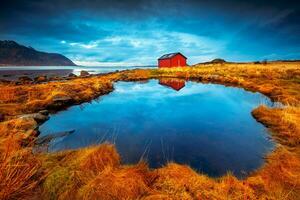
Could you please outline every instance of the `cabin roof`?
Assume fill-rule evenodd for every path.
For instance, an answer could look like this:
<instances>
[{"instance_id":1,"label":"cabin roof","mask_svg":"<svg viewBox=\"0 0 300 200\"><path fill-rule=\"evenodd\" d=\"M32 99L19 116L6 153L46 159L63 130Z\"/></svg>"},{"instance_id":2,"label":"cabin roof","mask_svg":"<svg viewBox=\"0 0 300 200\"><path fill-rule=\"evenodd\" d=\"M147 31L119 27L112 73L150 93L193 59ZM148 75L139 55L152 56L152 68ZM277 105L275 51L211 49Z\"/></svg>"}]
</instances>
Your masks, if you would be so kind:
<instances>
[{"instance_id":1,"label":"cabin roof","mask_svg":"<svg viewBox=\"0 0 300 200\"><path fill-rule=\"evenodd\" d=\"M187 59L184 55L179 52L175 52L175 53L164 54L164 55L157 59L160 59L158 60L164 59L168 59L173 57L179 54L185 58Z\"/></svg>"}]
</instances>

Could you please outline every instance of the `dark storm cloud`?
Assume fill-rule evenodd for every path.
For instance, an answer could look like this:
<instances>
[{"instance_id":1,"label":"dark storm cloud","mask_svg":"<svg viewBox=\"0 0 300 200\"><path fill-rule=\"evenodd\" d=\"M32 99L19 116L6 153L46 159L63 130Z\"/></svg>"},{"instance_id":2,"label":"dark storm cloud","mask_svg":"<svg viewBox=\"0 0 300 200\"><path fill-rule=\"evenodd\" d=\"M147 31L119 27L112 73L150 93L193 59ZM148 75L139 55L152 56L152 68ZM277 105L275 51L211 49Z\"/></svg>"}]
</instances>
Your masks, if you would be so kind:
<instances>
[{"instance_id":1,"label":"dark storm cloud","mask_svg":"<svg viewBox=\"0 0 300 200\"><path fill-rule=\"evenodd\" d=\"M294 58L298 56L300 41L299 37L300 33L300 3L292 0L278 0L272 1L255 0L249 1L227 0L155 0L151 1L143 0L112 0L108 1L100 0L87 1L71 0L29 0L25 1L19 0L1 1L0 12L0 39L12 39L45 50L58 51L78 60L90 60L118 62L126 59L132 62L136 61L132 56L144 57L147 62L153 60L155 56L166 51L173 51L178 50L188 54L196 60L203 60L218 56L234 60L262 59L269 55L280 55L276 58Z\"/></svg>"},{"instance_id":2,"label":"dark storm cloud","mask_svg":"<svg viewBox=\"0 0 300 200\"><path fill-rule=\"evenodd\" d=\"M54 17L58 15L64 15L72 11L88 11L95 15L104 15L111 14L107 17L139 17L143 18L155 14L169 16L173 14L189 15L190 10L187 9L197 9L199 16L202 13L206 13L204 9L210 9L230 14L236 14L243 18L244 15L251 15L255 18L255 15L262 15L271 11L290 9L291 10L299 10L299 2L292 0L287 0L263 1L255 0L249 1L227 0L226 1L220 0L206 0L202 1L192 0L156 0L152 1L142 0L109 0L111 1L101 0L86 1L80 0L54 0L50 1L44 0L30 0L26 1L18 0L13 0L9 1L5 0L1 5L1 10L0 14L3 20L4 17L9 17L13 20L15 18L21 18L27 16L31 16Z\"/></svg>"}]
</instances>

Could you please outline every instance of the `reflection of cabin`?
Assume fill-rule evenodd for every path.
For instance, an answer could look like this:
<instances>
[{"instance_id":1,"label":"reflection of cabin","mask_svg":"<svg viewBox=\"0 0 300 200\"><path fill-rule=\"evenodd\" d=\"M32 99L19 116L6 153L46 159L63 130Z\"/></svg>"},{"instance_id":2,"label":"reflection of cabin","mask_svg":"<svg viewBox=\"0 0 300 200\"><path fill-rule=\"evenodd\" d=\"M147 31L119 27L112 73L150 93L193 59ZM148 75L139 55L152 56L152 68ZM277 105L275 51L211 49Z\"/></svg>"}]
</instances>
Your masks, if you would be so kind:
<instances>
[{"instance_id":1,"label":"reflection of cabin","mask_svg":"<svg viewBox=\"0 0 300 200\"><path fill-rule=\"evenodd\" d=\"M183 67L187 65L186 61L187 59L184 55L178 52L176 53L174 53L166 54L162 56L158 59L158 66L159 68L174 67Z\"/></svg>"},{"instance_id":2,"label":"reflection of cabin","mask_svg":"<svg viewBox=\"0 0 300 200\"><path fill-rule=\"evenodd\" d=\"M177 91L181 90L184 86L185 88L185 81L180 79L173 79L167 78L163 78L159 80L159 84L169 87Z\"/></svg>"}]
</instances>

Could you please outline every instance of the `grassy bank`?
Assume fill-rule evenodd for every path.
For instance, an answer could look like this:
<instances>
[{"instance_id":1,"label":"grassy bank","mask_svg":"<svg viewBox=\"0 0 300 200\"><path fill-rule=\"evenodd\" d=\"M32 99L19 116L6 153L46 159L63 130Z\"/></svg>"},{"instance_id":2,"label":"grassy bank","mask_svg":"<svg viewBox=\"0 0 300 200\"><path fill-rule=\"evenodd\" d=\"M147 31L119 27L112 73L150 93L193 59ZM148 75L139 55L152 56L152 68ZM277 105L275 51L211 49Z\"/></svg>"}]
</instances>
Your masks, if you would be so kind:
<instances>
[{"instance_id":1,"label":"grassy bank","mask_svg":"<svg viewBox=\"0 0 300 200\"><path fill-rule=\"evenodd\" d=\"M37 84L24 84L6 83L1 85L0 102L0 111L4 116L5 121L0 123L0 199L31 199L35 198L52 199L300 199L300 62L282 63L278 62L265 64L206 64L185 68L130 70L105 75L80 78ZM30 117L20 118L19 115L36 112L46 109L55 112L71 105L85 102L112 91L114 81L135 81L163 77L183 78L205 83L215 83L244 88L248 90L260 92L285 105L281 108L270 108L261 106L252 111L252 115L260 122L269 128L271 136L278 144L274 151L267 155L265 165L243 180L239 180L230 173L217 179L211 178L203 174L198 174L187 166L171 163L159 169L151 169L143 162L133 165L123 165L114 146L109 144L104 144L73 151L67 151L54 154L33 154L31 150L31 141L36 137L38 122Z\"/></svg>"}]
</instances>

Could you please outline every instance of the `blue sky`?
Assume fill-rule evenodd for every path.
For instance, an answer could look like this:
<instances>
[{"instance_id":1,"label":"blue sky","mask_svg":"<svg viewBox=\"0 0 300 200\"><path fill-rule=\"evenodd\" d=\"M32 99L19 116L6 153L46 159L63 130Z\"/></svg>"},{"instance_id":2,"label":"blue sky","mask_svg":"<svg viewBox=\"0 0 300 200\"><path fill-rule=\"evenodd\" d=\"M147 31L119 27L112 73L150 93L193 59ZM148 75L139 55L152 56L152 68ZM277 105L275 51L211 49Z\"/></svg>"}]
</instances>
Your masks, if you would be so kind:
<instances>
[{"instance_id":1,"label":"blue sky","mask_svg":"<svg viewBox=\"0 0 300 200\"><path fill-rule=\"evenodd\" d=\"M206 1L186 0L168 1L156 0L152 1L124 0L117 0L105 1L101 0L87 1L55 0L51 1L41 0L30 0L25 3L20 0L6 1L0 8L0 40L14 40L27 46L31 46L39 50L49 52L57 52L63 54L78 64L100 66L119 65L152 65L157 63L156 59L163 54L178 51L186 55L190 64L207 61L217 58L223 58L229 61L253 61L266 59L270 60L285 59L300 59L300 2L289 0L276 0L271 3L256 0L250 1L229 0L225 1L217 0Z\"/></svg>"}]
</instances>

